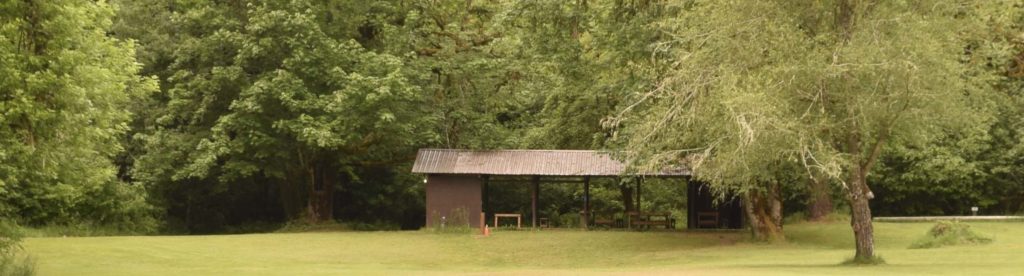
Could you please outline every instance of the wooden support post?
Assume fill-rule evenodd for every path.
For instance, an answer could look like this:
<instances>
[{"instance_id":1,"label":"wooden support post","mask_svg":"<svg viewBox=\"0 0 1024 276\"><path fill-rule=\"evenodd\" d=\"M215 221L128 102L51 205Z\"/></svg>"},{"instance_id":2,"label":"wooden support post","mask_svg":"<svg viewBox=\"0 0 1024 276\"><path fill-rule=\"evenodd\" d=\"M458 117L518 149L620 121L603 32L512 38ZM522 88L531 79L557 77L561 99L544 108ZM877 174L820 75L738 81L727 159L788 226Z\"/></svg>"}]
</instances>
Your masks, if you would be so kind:
<instances>
[{"instance_id":1,"label":"wooden support post","mask_svg":"<svg viewBox=\"0 0 1024 276\"><path fill-rule=\"evenodd\" d=\"M538 220L537 213L537 208L539 189L539 184L540 176L533 176L532 180L531 207L531 213L532 227L536 228Z\"/></svg>"},{"instance_id":2,"label":"wooden support post","mask_svg":"<svg viewBox=\"0 0 1024 276\"><path fill-rule=\"evenodd\" d=\"M687 229L697 229L696 219L697 221L696 199L697 193L695 188L696 183L693 182L692 178L688 177L685 177L685 185L687 185Z\"/></svg>"},{"instance_id":3,"label":"wooden support post","mask_svg":"<svg viewBox=\"0 0 1024 276\"><path fill-rule=\"evenodd\" d=\"M580 218L584 221L581 222L583 228L588 228L590 219L590 176L585 176L583 181L584 183L584 197L583 199L584 203L583 210L583 216Z\"/></svg>"},{"instance_id":4,"label":"wooden support post","mask_svg":"<svg viewBox=\"0 0 1024 276\"><path fill-rule=\"evenodd\" d=\"M486 225L486 214L490 212L489 193L489 182L490 178L489 175L483 175L482 178L483 182L482 197L482 211L483 215L482 220ZM496 223L493 227L497 227Z\"/></svg>"},{"instance_id":5,"label":"wooden support post","mask_svg":"<svg viewBox=\"0 0 1024 276\"><path fill-rule=\"evenodd\" d=\"M621 177L616 177L615 182L623 191L622 197L624 210L625 212L623 213L627 229L630 229L632 224L630 212L636 210L630 210L636 205L631 202L634 198L634 195L630 192L634 192L628 185L628 181L624 181Z\"/></svg>"},{"instance_id":6,"label":"wooden support post","mask_svg":"<svg viewBox=\"0 0 1024 276\"><path fill-rule=\"evenodd\" d=\"M635 177L636 185L636 192L635 190L636 196L636 204L635 202L636 207L635 209L637 213L641 213L641 188L642 178L637 177L636 179Z\"/></svg>"}]
</instances>

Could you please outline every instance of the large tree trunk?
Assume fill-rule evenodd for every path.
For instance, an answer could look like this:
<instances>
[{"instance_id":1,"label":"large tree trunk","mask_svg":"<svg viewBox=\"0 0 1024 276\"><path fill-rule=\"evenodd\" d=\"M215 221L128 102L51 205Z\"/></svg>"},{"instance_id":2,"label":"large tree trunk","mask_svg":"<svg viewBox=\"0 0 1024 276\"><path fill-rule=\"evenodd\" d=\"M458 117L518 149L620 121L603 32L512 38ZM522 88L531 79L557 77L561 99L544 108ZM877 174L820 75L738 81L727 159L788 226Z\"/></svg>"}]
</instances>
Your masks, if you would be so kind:
<instances>
[{"instance_id":1,"label":"large tree trunk","mask_svg":"<svg viewBox=\"0 0 1024 276\"><path fill-rule=\"evenodd\" d=\"M635 210L634 207L635 207L633 193L633 188L627 184L620 184L619 188L621 194L625 212L631 212Z\"/></svg>"},{"instance_id":2,"label":"large tree trunk","mask_svg":"<svg viewBox=\"0 0 1024 276\"><path fill-rule=\"evenodd\" d=\"M821 221L833 212L834 208L829 186L826 182L827 180L820 177L816 177L809 179L809 196L810 196L807 208L808 220L811 221Z\"/></svg>"},{"instance_id":3,"label":"large tree trunk","mask_svg":"<svg viewBox=\"0 0 1024 276\"><path fill-rule=\"evenodd\" d=\"M851 208L851 226L854 232L856 246L855 263L875 263L873 235L873 226L869 202L874 196L867 184L867 174L880 153L887 136L883 135L869 148L867 156L862 153L862 140L860 134L856 132L850 132L847 137L847 149L850 154L862 157L854 159L855 163L848 171L847 198Z\"/></svg>"},{"instance_id":4,"label":"large tree trunk","mask_svg":"<svg viewBox=\"0 0 1024 276\"><path fill-rule=\"evenodd\" d=\"M279 198L288 220L301 220L313 224L333 219L333 205L334 187L338 179L337 170L327 162L304 159L300 156L300 162L294 166L288 166L286 178L281 181L279 187L280 191Z\"/></svg>"},{"instance_id":5,"label":"large tree trunk","mask_svg":"<svg viewBox=\"0 0 1024 276\"><path fill-rule=\"evenodd\" d=\"M869 206L869 200L874 197L867 185L866 180L866 171L863 167L858 169L850 173L849 190L849 203L851 207L851 225L854 231L856 248L855 262L869 263L874 261L873 227L871 213Z\"/></svg>"},{"instance_id":6,"label":"large tree trunk","mask_svg":"<svg viewBox=\"0 0 1024 276\"><path fill-rule=\"evenodd\" d=\"M782 227L782 203L779 188L777 183L770 183L765 191L749 191L743 195L745 213L752 231L753 237L757 240L774 242L785 240Z\"/></svg>"},{"instance_id":7,"label":"large tree trunk","mask_svg":"<svg viewBox=\"0 0 1024 276\"><path fill-rule=\"evenodd\" d=\"M855 263L875 263L873 236L873 227L869 202L874 196L868 186L866 177L873 164L880 154L883 146L887 141L890 125L884 127L877 132L877 141L865 152L863 147L865 141L859 131L860 126L855 123L849 129L846 138L847 153L854 157L854 165L848 169L849 178L847 185L847 199L851 207L851 225L854 231L856 246L856 254L854 259ZM835 26L841 37L841 43L845 44L849 42L853 34L856 23L858 5L863 4L861 0L836 0Z\"/></svg>"},{"instance_id":8,"label":"large tree trunk","mask_svg":"<svg viewBox=\"0 0 1024 276\"><path fill-rule=\"evenodd\" d=\"M336 176L336 172L327 165L318 163L309 169L310 175L309 196L307 200L307 206L308 218L311 223L318 223L333 220L333 193Z\"/></svg>"}]
</instances>

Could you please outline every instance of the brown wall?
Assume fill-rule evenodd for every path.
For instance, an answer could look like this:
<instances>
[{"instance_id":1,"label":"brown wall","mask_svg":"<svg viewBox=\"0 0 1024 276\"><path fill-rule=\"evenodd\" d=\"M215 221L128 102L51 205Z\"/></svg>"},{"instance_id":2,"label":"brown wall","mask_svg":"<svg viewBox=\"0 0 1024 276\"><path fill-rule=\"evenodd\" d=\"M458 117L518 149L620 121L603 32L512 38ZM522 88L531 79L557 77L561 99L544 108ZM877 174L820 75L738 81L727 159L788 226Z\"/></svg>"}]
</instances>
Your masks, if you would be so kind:
<instances>
[{"instance_id":1,"label":"brown wall","mask_svg":"<svg viewBox=\"0 0 1024 276\"><path fill-rule=\"evenodd\" d=\"M442 216L446 217L449 224L454 223L458 219L452 216L460 216L452 211L460 208L466 210L465 214L471 227L481 227L481 221L480 215L482 210L481 187L482 181L478 175L444 174L432 174L427 176L426 191L426 227L438 226Z\"/></svg>"}]
</instances>

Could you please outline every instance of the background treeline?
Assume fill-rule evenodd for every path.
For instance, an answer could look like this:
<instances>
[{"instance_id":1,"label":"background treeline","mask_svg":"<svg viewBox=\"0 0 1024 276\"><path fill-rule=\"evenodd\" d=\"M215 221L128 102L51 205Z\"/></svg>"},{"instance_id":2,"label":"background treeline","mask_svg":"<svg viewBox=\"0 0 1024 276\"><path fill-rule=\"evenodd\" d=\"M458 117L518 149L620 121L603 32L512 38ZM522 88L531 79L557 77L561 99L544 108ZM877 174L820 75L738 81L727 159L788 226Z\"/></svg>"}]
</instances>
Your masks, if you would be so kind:
<instances>
[{"instance_id":1,"label":"background treeline","mask_svg":"<svg viewBox=\"0 0 1024 276\"><path fill-rule=\"evenodd\" d=\"M630 108L639 95L662 88L666 75L678 73L677 53L665 50L671 42L684 40L671 31L682 13L703 1L612 0L602 1L281 0L273 1L135 0L131 1L33 0L0 3L0 179L0 216L31 226L62 225L95 225L130 231L192 233L263 230L288 222L336 220L376 228L417 229L424 223L422 176L408 173L417 148L621 149L628 144L617 131L643 122L607 120ZM871 206L876 215L968 214L970 206L979 206L987 214L1019 214L1024 206L1024 78L1024 26L1020 6L991 15L998 24L977 35L980 47L997 44L999 53L982 62L1000 78L985 79L985 88L999 97L980 107L994 114L974 131L952 131L925 144L893 144L869 176L876 197ZM549 185L542 196L548 216L578 212L581 191L574 185ZM662 183L645 187L644 209L682 209L685 186ZM841 198L830 185L812 185L785 185L783 192L787 212L802 212L816 189L825 191L824 198ZM596 209L616 212L627 186L609 181L595 186ZM500 185L493 194L523 195L494 201L496 208L511 209L527 207L526 186ZM797 168L778 178L794 182L809 182Z\"/></svg>"}]
</instances>

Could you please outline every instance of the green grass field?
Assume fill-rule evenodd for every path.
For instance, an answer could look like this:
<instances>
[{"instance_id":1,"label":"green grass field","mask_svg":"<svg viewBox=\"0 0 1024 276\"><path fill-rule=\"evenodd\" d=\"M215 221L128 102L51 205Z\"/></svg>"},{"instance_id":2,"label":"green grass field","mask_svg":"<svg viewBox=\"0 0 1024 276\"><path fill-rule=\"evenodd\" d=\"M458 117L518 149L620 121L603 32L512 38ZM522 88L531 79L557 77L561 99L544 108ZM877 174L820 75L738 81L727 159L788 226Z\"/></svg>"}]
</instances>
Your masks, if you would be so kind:
<instances>
[{"instance_id":1,"label":"green grass field","mask_svg":"<svg viewBox=\"0 0 1024 276\"><path fill-rule=\"evenodd\" d=\"M598 272L618 274L763 275L878 275L882 274L1017 275L1024 273L1024 223L971 223L974 230L994 236L995 240L992 244L926 249L907 249L908 245L926 232L932 223L875 223L878 253L889 263L881 266L858 267L838 265L852 255L852 235L846 222L827 224L804 223L786 226L788 242L783 244L764 244L745 242L746 232L643 232L552 230L536 231L499 231L488 237L464 234L440 234L421 231L391 232L336 232L193 236L142 236L51 238L28 238L23 245L35 260L40 275L296 275L469 273L474 274L578 274Z\"/></svg>"}]
</instances>

